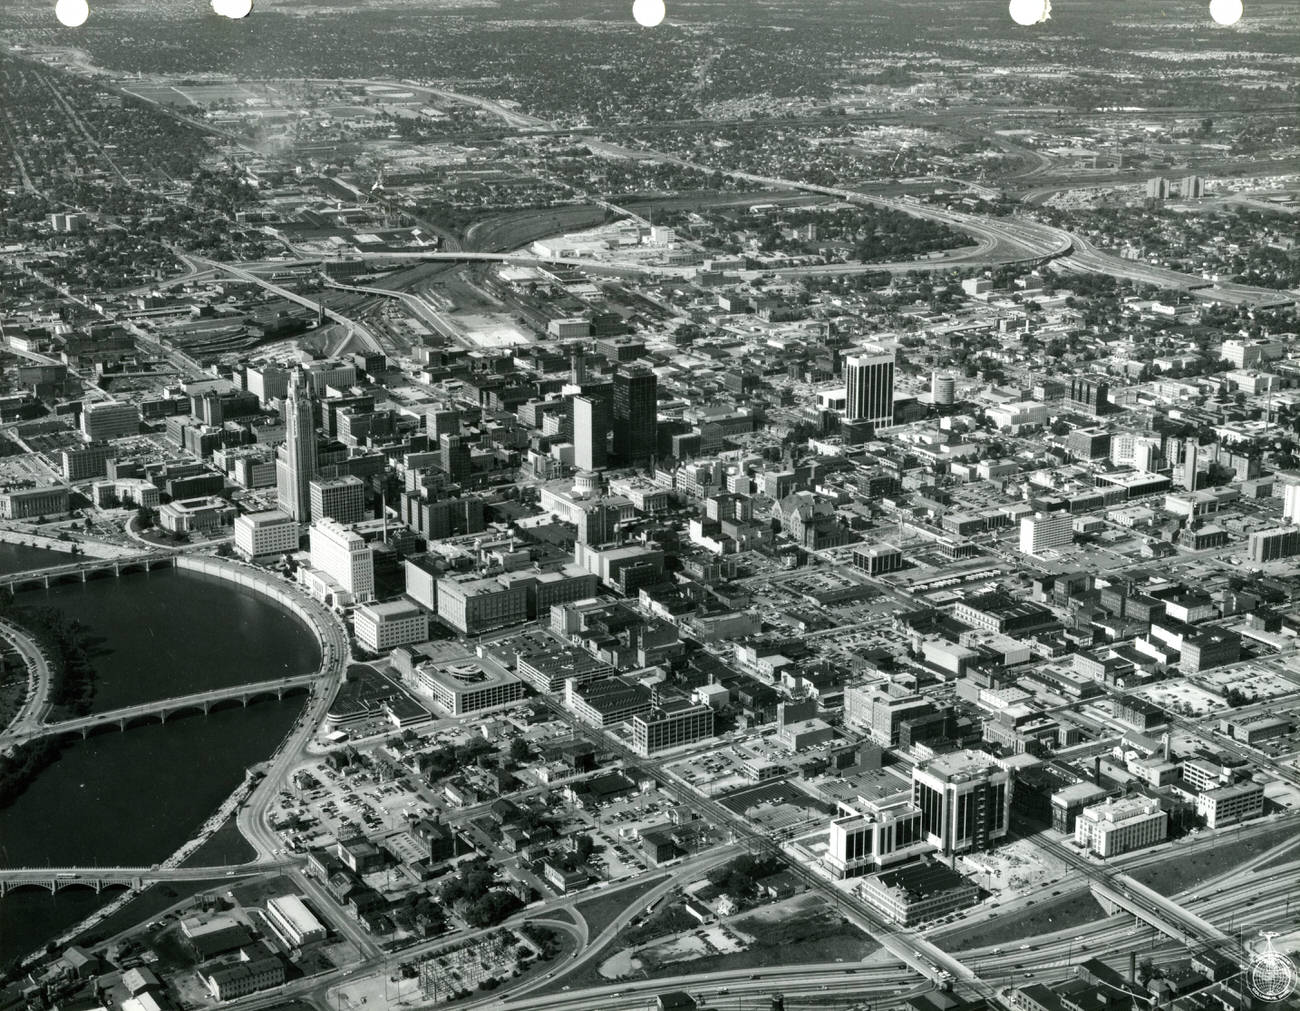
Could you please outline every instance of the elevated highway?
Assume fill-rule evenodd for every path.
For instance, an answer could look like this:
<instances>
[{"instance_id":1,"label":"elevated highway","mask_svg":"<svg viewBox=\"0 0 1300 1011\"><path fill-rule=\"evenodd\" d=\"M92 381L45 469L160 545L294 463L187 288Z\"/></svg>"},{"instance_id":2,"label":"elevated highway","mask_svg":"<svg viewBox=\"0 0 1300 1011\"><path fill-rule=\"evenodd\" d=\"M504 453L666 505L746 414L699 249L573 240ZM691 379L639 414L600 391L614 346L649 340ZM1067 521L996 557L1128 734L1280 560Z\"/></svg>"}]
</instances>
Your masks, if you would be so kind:
<instances>
[{"instance_id":1,"label":"elevated highway","mask_svg":"<svg viewBox=\"0 0 1300 1011\"><path fill-rule=\"evenodd\" d=\"M383 353L384 349L370 331L359 323L326 306L321 302L283 287L240 267L233 265L198 257L192 257L196 262L201 263L214 270L256 284L282 298L309 309L343 326L356 336L373 351Z\"/></svg>"},{"instance_id":2,"label":"elevated highway","mask_svg":"<svg viewBox=\"0 0 1300 1011\"><path fill-rule=\"evenodd\" d=\"M1154 891L1127 875L1116 875L1112 882L1093 881L1089 887L1104 909L1112 913L1118 910L1129 912L1176 941L1194 946L1205 943L1221 943L1229 939L1227 935L1211 924L1172 900Z\"/></svg>"}]
</instances>

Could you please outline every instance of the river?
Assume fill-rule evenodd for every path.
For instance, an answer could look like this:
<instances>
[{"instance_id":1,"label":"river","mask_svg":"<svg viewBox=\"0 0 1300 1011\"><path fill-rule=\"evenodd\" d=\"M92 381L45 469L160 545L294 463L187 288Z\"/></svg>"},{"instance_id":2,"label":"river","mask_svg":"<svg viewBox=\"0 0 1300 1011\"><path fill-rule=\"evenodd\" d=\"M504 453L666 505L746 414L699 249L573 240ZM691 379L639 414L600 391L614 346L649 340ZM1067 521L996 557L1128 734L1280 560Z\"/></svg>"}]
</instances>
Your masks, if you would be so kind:
<instances>
[{"instance_id":1,"label":"river","mask_svg":"<svg viewBox=\"0 0 1300 1011\"><path fill-rule=\"evenodd\" d=\"M73 556L68 553L4 542L0 542L0 575L42 568L50 568L69 564L78 560L78 556Z\"/></svg>"},{"instance_id":2,"label":"river","mask_svg":"<svg viewBox=\"0 0 1300 1011\"><path fill-rule=\"evenodd\" d=\"M247 767L266 759L300 714L305 697L293 694L280 702L271 701L117 731L100 732L72 745L0 814L0 862L4 865L150 865L168 857L240 782ZM93 661L100 674L94 708L102 710L168 695L310 672L320 664L319 647L310 631L281 608L233 584L198 573L167 569L21 592L17 603L53 605L85 625L97 642ZM0 964L34 949L113 896L73 888L51 895L44 890L20 889L0 898Z\"/></svg>"}]
</instances>

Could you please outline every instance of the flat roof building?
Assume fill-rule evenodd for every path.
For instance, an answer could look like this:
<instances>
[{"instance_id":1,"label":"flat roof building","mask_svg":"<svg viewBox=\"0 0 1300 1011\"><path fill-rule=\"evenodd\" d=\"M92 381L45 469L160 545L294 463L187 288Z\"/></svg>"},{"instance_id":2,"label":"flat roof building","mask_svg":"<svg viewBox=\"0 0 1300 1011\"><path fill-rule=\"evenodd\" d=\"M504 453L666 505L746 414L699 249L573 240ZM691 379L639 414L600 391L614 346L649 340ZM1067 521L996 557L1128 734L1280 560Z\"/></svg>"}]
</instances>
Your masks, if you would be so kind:
<instances>
[{"instance_id":1,"label":"flat roof building","mask_svg":"<svg viewBox=\"0 0 1300 1011\"><path fill-rule=\"evenodd\" d=\"M240 556L250 561L266 558L298 550L299 544L299 530L297 522L289 515L279 510L268 510L259 512L244 514L236 518L234 525L235 549Z\"/></svg>"},{"instance_id":2,"label":"flat roof building","mask_svg":"<svg viewBox=\"0 0 1300 1011\"><path fill-rule=\"evenodd\" d=\"M428 614L417 604L405 600L386 603L371 603L358 606L353 615L355 633L359 643L370 652L383 653L401 645L426 641L429 633Z\"/></svg>"},{"instance_id":3,"label":"flat roof building","mask_svg":"<svg viewBox=\"0 0 1300 1011\"><path fill-rule=\"evenodd\" d=\"M443 662L427 661L416 665L407 681L417 690L432 698L447 713L457 716L515 702L524 697L524 685L520 680L491 661L474 657L465 657Z\"/></svg>"},{"instance_id":4,"label":"flat roof building","mask_svg":"<svg viewBox=\"0 0 1300 1011\"><path fill-rule=\"evenodd\" d=\"M968 749L941 755L912 769L913 804L922 813L922 828L931 842L945 855L984 847L1008 833L1012 786L1010 772L994 763L990 754Z\"/></svg>"},{"instance_id":5,"label":"flat roof building","mask_svg":"<svg viewBox=\"0 0 1300 1011\"><path fill-rule=\"evenodd\" d=\"M310 517L312 522L327 517L346 525L358 523L365 519L365 484L359 477L348 475L332 479L313 479L309 481Z\"/></svg>"},{"instance_id":6,"label":"flat roof building","mask_svg":"<svg viewBox=\"0 0 1300 1011\"><path fill-rule=\"evenodd\" d=\"M708 705L696 705L685 699L668 701L647 713L634 715L631 720L633 750L643 757L668 749L697 742L714 735L714 712Z\"/></svg>"},{"instance_id":7,"label":"flat roof building","mask_svg":"<svg viewBox=\"0 0 1300 1011\"><path fill-rule=\"evenodd\" d=\"M17 489L0 493L0 518L14 520L19 520L43 516L52 517L67 513L69 508L69 490L62 486L43 486L29 489Z\"/></svg>"},{"instance_id":8,"label":"flat roof building","mask_svg":"<svg viewBox=\"0 0 1300 1011\"><path fill-rule=\"evenodd\" d=\"M300 898L296 895L284 895L269 900L266 909L268 919L275 929L291 947L300 947L313 941L322 940L326 937L326 929Z\"/></svg>"},{"instance_id":9,"label":"flat roof building","mask_svg":"<svg viewBox=\"0 0 1300 1011\"><path fill-rule=\"evenodd\" d=\"M1166 838L1168 817L1157 801L1143 797L1109 800L1086 808L1078 815L1075 826L1075 842L1104 858L1157 844Z\"/></svg>"},{"instance_id":10,"label":"flat roof building","mask_svg":"<svg viewBox=\"0 0 1300 1011\"><path fill-rule=\"evenodd\" d=\"M631 720L635 716L648 714L651 709L651 690L633 679L618 676L581 684L571 679L565 683L565 706L585 723L600 728L608 727Z\"/></svg>"}]
</instances>

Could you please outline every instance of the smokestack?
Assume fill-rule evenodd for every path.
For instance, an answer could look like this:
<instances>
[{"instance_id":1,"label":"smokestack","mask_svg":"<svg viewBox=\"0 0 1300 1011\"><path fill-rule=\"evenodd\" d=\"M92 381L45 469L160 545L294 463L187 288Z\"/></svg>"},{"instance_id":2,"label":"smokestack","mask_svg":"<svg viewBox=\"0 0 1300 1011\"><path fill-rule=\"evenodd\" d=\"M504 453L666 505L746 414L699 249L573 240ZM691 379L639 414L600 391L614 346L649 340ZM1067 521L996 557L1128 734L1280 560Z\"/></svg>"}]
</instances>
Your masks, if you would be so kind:
<instances>
[{"instance_id":1,"label":"smokestack","mask_svg":"<svg viewBox=\"0 0 1300 1011\"><path fill-rule=\"evenodd\" d=\"M1171 754L1170 737L1169 733L1165 732L1162 736L1163 752L1163 757L1165 762L1170 761Z\"/></svg>"},{"instance_id":2,"label":"smokestack","mask_svg":"<svg viewBox=\"0 0 1300 1011\"><path fill-rule=\"evenodd\" d=\"M1094 757L1094 764L1093 775L1094 785L1101 787L1101 771L1100 773L1101 757L1099 754Z\"/></svg>"}]
</instances>

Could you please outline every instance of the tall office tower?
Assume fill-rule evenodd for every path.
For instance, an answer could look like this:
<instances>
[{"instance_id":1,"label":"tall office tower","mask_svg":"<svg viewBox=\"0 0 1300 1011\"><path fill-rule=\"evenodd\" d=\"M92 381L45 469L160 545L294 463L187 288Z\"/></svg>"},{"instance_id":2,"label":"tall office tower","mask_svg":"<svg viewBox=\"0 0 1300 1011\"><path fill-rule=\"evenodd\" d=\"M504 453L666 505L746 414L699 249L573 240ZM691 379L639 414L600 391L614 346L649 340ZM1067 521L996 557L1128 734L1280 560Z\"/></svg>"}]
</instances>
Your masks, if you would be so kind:
<instances>
[{"instance_id":1,"label":"tall office tower","mask_svg":"<svg viewBox=\"0 0 1300 1011\"><path fill-rule=\"evenodd\" d=\"M360 523L365 517L366 485L360 478L350 475L328 480L315 479L310 482L311 508L311 519L315 521L324 518L329 518L345 524Z\"/></svg>"},{"instance_id":2,"label":"tall office tower","mask_svg":"<svg viewBox=\"0 0 1300 1011\"><path fill-rule=\"evenodd\" d=\"M1082 376L1071 379L1066 406L1074 410L1094 415L1103 415L1110 411L1109 392L1109 382L1098 376Z\"/></svg>"},{"instance_id":3,"label":"tall office tower","mask_svg":"<svg viewBox=\"0 0 1300 1011\"><path fill-rule=\"evenodd\" d=\"M994 764L990 755L970 749L941 755L925 763L914 767L912 772L913 804L922 813L922 828L928 838L945 856L968 850L984 848L988 843L1007 834L1012 793L1010 773Z\"/></svg>"},{"instance_id":4,"label":"tall office tower","mask_svg":"<svg viewBox=\"0 0 1300 1011\"><path fill-rule=\"evenodd\" d=\"M937 406L945 406L952 405L955 400L955 377L950 374L946 374L935 371L932 375L931 391L932 403Z\"/></svg>"},{"instance_id":5,"label":"tall office tower","mask_svg":"<svg viewBox=\"0 0 1300 1011\"><path fill-rule=\"evenodd\" d=\"M844 362L846 385L846 418L850 421L867 421L874 427L887 427L893 424L895 351L869 345L858 354L847 356Z\"/></svg>"},{"instance_id":6,"label":"tall office tower","mask_svg":"<svg viewBox=\"0 0 1300 1011\"><path fill-rule=\"evenodd\" d=\"M1148 180L1146 184L1146 197L1150 199L1163 200L1169 196L1169 183L1166 178L1157 176Z\"/></svg>"},{"instance_id":7,"label":"tall office tower","mask_svg":"<svg viewBox=\"0 0 1300 1011\"><path fill-rule=\"evenodd\" d=\"M655 453L657 441L657 377L648 367L636 365L620 365L613 375L613 451L618 462L622 464L639 462L650 459Z\"/></svg>"},{"instance_id":8,"label":"tall office tower","mask_svg":"<svg viewBox=\"0 0 1300 1011\"><path fill-rule=\"evenodd\" d=\"M318 455L314 416L314 396L310 386L305 383L302 371L295 369L291 377L285 404L286 439L277 456L277 497L279 508L300 522L309 522L311 517L310 481L318 474Z\"/></svg>"},{"instance_id":9,"label":"tall office tower","mask_svg":"<svg viewBox=\"0 0 1300 1011\"><path fill-rule=\"evenodd\" d=\"M472 468L470 446L463 436L444 434L439 437L440 467L452 480L459 483L465 481L470 477Z\"/></svg>"},{"instance_id":10,"label":"tall office tower","mask_svg":"<svg viewBox=\"0 0 1300 1011\"><path fill-rule=\"evenodd\" d=\"M1182 478L1182 485L1185 490L1192 491L1196 490L1199 445L1195 436L1185 440L1184 447Z\"/></svg>"},{"instance_id":11,"label":"tall office tower","mask_svg":"<svg viewBox=\"0 0 1300 1011\"><path fill-rule=\"evenodd\" d=\"M436 444L444 434L455 436L460 434L461 415L459 411L442 408L429 408L426 412L426 429L430 440Z\"/></svg>"},{"instance_id":12,"label":"tall office tower","mask_svg":"<svg viewBox=\"0 0 1300 1011\"><path fill-rule=\"evenodd\" d=\"M1284 487L1283 494L1283 519L1288 523L1300 525L1300 484L1289 484Z\"/></svg>"},{"instance_id":13,"label":"tall office tower","mask_svg":"<svg viewBox=\"0 0 1300 1011\"><path fill-rule=\"evenodd\" d=\"M350 602L363 603L374 599L374 574L373 551L360 535L332 519L321 519L312 524L310 535L310 549L311 567L324 573L350 596Z\"/></svg>"},{"instance_id":14,"label":"tall office tower","mask_svg":"<svg viewBox=\"0 0 1300 1011\"><path fill-rule=\"evenodd\" d=\"M580 387L588 381L586 362L586 352L579 346L573 350L570 356L570 384Z\"/></svg>"},{"instance_id":15,"label":"tall office tower","mask_svg":"<svg viewBox=\"0 0 1300 1011\"><path fill-rule=\"evenodd\" d=\"M606 434L609 428L604 401L593 397L579 396L573 398L573 438L575 454L575 465L579 471L593 471L602 469L607 465Z\"/></svg>"}]
</instances>

